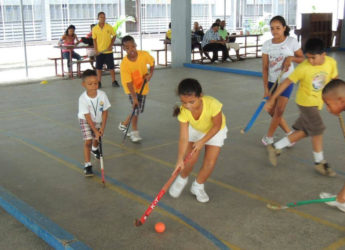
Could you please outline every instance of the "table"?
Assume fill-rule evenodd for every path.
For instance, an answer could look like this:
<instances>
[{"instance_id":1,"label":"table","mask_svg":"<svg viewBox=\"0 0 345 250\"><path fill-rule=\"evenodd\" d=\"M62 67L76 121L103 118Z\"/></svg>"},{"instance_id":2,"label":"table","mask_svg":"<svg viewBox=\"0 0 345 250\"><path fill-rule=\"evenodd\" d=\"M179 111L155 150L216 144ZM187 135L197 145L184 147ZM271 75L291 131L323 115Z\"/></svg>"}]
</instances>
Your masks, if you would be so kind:
<instances>
[{"instance_id":1,"label":"table","mask_svg":"<svg viewBox=\"0 0 345 250\"><path fill-rule=\"evenodd\" d=\"M73 78L73 74L72 59L72 52L73 50L82 49L89 49L94 48L93 46L85 45L57 45L53 47L55 48L59 48L61 53L60 58L61 56L61 72L62 72L61 76L64 77L65 75L63 58L63 54L62 50L69 50L70 54L69 53L71 63L70 66L69 73L69 77L72 78ZM123 49L122 44L119 44L117 43L113 45L113 53L120 53L120 56L118 57L114 57L114 60L121 60L123 57ZM77 68L77 72L76 72L79 77L80 74L80 63L86 62L90 62L88 61L78 61L79 65ZM56 59L55 62L55 67L56 75L58 76L57 72L57 68ZM116 47L120 47L120 51L117 51Z\"/></svg>"}]
</instances>

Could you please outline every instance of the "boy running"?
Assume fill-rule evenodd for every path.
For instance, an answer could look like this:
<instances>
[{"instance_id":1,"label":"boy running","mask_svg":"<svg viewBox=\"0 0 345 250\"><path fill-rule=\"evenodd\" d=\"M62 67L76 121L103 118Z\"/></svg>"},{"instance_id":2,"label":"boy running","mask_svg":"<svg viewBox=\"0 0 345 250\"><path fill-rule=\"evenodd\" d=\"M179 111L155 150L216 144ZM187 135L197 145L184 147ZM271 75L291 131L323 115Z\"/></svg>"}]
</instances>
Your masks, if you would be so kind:
<instances>
[{"instance_id":1,"label":"boy running","mask_svg":"<svg viewBox=\"0 0 345 250\"><path fill-rule=\"evenodd\" d=\"M139 113L143 113L145 104L146 96L149 91L149 82L153 75L155 62L153 57L149 53L145 51L137 51L135 41L133 37L129 36L125 36L122 40L123 49L126 51L127 55L122 61L120 67L121 80L123 87L124 91L128 96L133 110L135 107L135 112L132 121L132 130L129 135L132 142L138 142L143 139L139 136L138 126L138 119ZM127 129L128 124L129 126L130 115L122 123L121 121L118 127L124 134ZM139 94L142 86L144 85L144 80L147 80L141 95ZM150 72L148 73L147 65L151 66L150 67Z\"/></svg>"},{"instance_id":2,"label":"boy running","mask_svg":"<svg viewBox=\"0 0 345 250\"><path fill-rule=\"evenodd\" d=\"M293 126L295 131L291 134L283 138L276 143L267 145L269 159L272 165L277 166L277 157L282 149L308 136L311 136L313 149L313 153L316 171L325 176L335 176L336 174L328 165L324 159L323 152L323 134L325 127L320 114L323 104L321 93L324 86L332 79L337 78L338 74L337 65L336 61L332 58L326 55L323 43L320 39L312 38L307 41L304 50L305 55L307 59L297 66L291 75L285 80L281 84L266 104L266 111L271 110L276 100L283 91L292 83L300 82L296 97L296 102L301 113Z\"/></svg>"}]
</instances>

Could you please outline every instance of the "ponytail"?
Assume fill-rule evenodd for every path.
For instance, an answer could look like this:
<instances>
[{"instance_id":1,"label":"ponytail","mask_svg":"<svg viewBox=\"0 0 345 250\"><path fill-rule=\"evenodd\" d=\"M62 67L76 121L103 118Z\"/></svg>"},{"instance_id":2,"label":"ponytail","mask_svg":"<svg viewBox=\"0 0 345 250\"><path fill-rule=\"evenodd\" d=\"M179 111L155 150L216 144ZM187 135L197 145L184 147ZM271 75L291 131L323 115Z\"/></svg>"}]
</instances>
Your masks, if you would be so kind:
<instances>
[{"instance_id":1,"label":"ponytail","mask_svg":"<svg viewBox=\"0 0 345 250\"><path fill-rule=\"evenodd\" d=\"M270 25L273 21L277 21L281 23L283 27L285 27L286 28L284 32L284 36L286 37L289 36L291 28L290 30L290 28L286 23L285 19L284 18L284 17L278 15L278 16L273 17L270 21Z\"/></svg>"}]
</instances>

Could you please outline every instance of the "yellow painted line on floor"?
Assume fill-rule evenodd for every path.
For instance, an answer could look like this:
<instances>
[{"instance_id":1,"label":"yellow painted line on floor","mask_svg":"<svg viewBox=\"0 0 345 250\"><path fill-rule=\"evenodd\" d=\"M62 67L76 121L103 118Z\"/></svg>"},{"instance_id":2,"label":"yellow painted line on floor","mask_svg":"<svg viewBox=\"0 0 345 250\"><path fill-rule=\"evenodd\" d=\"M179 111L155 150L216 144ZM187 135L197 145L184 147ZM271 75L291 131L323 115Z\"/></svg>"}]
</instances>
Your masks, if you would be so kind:
<instances>
[{"instance_id":1,"label":"yellow painted line on floor","mask_svg":"<svg viewBox=\"0 0 345 250\"><path fill-rule=\"evenodd\" d=\"M212 178L208 178L207 182L215 184L222 187L243 195L252 199L260 201L266 204L270 203L279 205L279 203L275 201L270 200L256 194L251 193L247 191L233 186L220 181L218 181ZM308 219L323 225L345 232L345 227L328 221L324 219L305 213L295 209L290 208L290 209L285 210L285 211L296 214L297 215L306 219ZM146 154L142 152L136 152L136 154L148 159L169 167L174 168L174 164L165 161ZM193 172L192 173L193 176L197 176L197 174Z\"/></svg>"},{"instance_id":2,"label":"yellow painted line on floor","mask_svg":"<svg viewBox=\"0 0 345 250\"><path fill-rule=\"evenodd\" d=\"M115 153L110 155L104 156L104 159L107 160L111 159L118 158L132 154L134 153L132 152L126 152L124 153Z\"/></svg>"},{"instance_id":3,"label":"yellow painted line on floor","mask_svg":"<svg viewBox=\"0 0 345 250\"><path fill-rule=\"evenodd\" d=\"M340 248L341 247L345 246L345 237L343 238L342 238L335 242L323 249L326 250L335 250Z\"/></svg>"},{"instance_id":4,"label":"yellow painted line on floor","mask_svg":"<svg viewBox=\"0 0 345 250\"><path fill-rule=\"evenodd\" d=\"M173 141L169 142L162 144L157 145L148 147L145 147L139 150L140 151L148 151L154 149L163 147L168 146L173 144L177 144L179 142L177 141Z\"/></svg>"},{"instance_id":5,"label":"yellow painted line on floor","mask_svg":"<svg viewBox=\"0 0 345 250\"><path fill-rule=\"evenodd\" d=\"M67 167L75 171L80 173L82 176L83 170L73 164L66 161L62 159L35 146L15 137L10 137L14 140L17 141L39 153L49 158L54 160ZM105 187L129 199L139 203L146 207L151 204L151 203L132 193L111 183L107 182ZM181 224L195 232L200 233L196 229L178 217L159 207L155 207L155 211ZM229 247L237 250L241 248L228 242L222 239L216 235L213 235L216 237L222 242ZM100 185L102 185L102 180L98 176L94 176L91 180L94 181Z\"/></svg>"},{"instance_id":6,"label":"yellow painted line on floor","mask_svg":"<svg viewBox=\"0 0 345 250\"><path fill-rule=\"evenodd\" d=\"M243 195L250 198L263 202L267 204L267 203L280 204L274 201L271 201L263 197L249 192L235 187L225 183L216 180L211 178L210 177L207 181L215 184ZM285 211L293 213L306 219L308 219L323 225L345 232L345 227L336 224L312 215L305 213L299 211L294 209L288 209ZM174 167L174 164L149 155L143 152L142 152L128 148L121 144L116 143L107 139L103 141L112 145L117 146L123 149L153 161L172 168ZM65 127L72 128L72 127L53 120L54 119L47 118L37 114L30 112L41 118L46 119L54 123ZM192 175L194 176L198 175L192 171Z\"/></svg>"}]
</instances>

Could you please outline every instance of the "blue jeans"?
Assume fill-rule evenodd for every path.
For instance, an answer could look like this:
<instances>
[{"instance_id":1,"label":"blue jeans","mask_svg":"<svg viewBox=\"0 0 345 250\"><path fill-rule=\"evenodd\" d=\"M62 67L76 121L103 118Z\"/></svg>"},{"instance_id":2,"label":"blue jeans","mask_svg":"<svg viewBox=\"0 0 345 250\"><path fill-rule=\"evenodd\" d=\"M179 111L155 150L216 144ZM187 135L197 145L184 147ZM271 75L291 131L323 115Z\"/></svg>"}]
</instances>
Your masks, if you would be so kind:
<instances>
[{"instance_id":1,"label":"blue jeans","mask_svg":"<svg viewBox=\"0 0 345 250\"><path fill-rule=\"evenodd\" d=\"M63 59L67 59L68 60L67 63L69 70L71 65L70 56L70 52L63 52ZM73 51L72 52L72 58L74 58L78 60L82 59L81 58L81 56L77 53Z\"/></svg>"}]
</instances>

